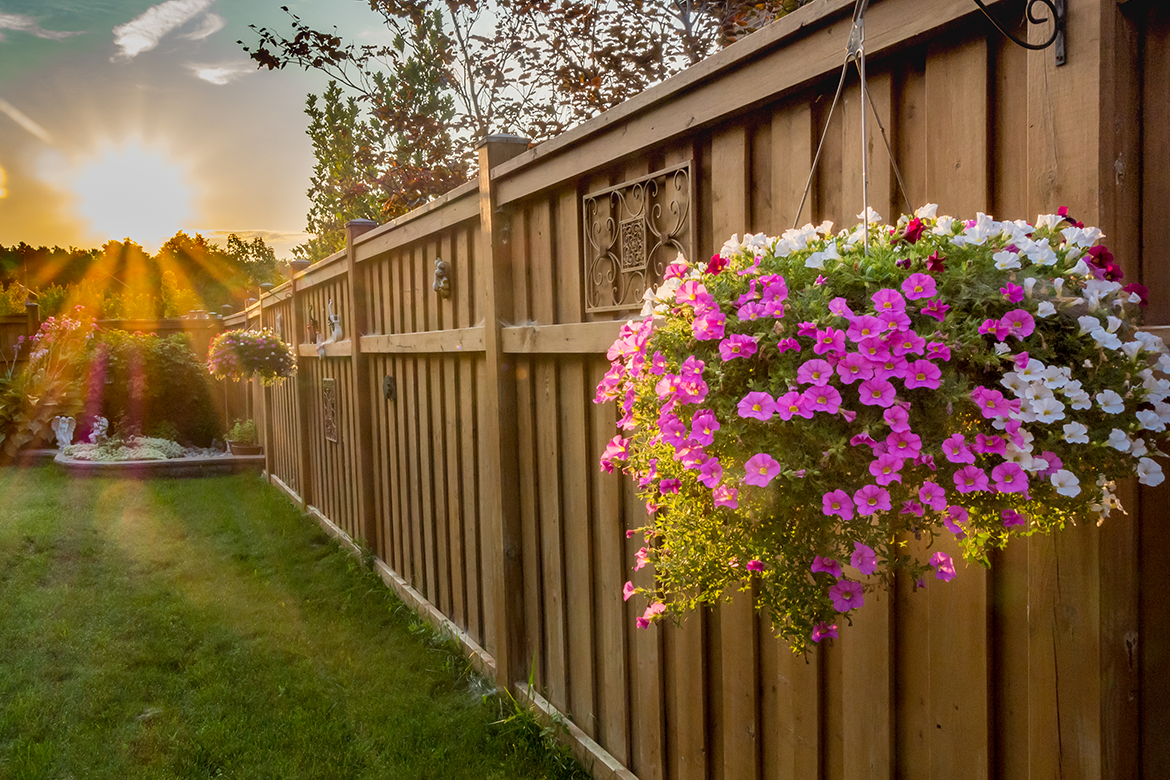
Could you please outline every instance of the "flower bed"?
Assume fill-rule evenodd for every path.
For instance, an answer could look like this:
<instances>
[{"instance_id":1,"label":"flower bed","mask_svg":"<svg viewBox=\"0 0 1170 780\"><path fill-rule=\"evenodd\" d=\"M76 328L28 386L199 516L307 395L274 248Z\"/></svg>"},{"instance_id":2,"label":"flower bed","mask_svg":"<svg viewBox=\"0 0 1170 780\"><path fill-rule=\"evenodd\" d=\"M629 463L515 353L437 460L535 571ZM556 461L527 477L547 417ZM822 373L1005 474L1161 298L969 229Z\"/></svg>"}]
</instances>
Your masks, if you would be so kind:
<instances>
[{"instance_id":1,"label":"flower bed","mask_svg":"<svg viewBox=\"0 0 1170 780\"><path fill-rule=\"evenodd\" d=\"M656 586L644 591L626 583L625 598L644 592L649 602L639 626L717 599L727 590L752 590L757 608L768 610L775 628L796 649L837 634L837 622L865 604L865 592L888 585L893 570L903 569L920 582L958 577L954 560L940 550L921 561L912 554L907 539L957 538L967 558L986 565L988 550L1018 536L1106 518L1118 505L1113 480L1136 475L1147 486L1162 482L1157 446L1170 422L1170 382L1155 375L1170 368L1161 339L1134 330L1145 288L1120 284L1121 273L1095 230L1059 214L1043 216L1036 223L941 218L930 205L890 227L871 214L867 244L864 225L834 234L831 224L732 240L702 268L675 261L660 289L648 291L643 321L629 323L608 353L612 365L595 398L621 404L620 432L601 458L604 471L625 460L625 472L637 482L652 518L634 568L654 564Z\"/></svg>"},{"instance_id":2,"label":"flower bed","mask_svg":"<svg viewBox=\"0 0 1170 780\"><path fill-rule=\"evenodd\" d=\"M264 456L235 456L211 449L187 448L167 439L132 436L125 440L114 438L96 444L84 443L69 445L61 449L53 461L73 473L83 475L202 476L263 469Z\"/></svg>"}]
</instances>

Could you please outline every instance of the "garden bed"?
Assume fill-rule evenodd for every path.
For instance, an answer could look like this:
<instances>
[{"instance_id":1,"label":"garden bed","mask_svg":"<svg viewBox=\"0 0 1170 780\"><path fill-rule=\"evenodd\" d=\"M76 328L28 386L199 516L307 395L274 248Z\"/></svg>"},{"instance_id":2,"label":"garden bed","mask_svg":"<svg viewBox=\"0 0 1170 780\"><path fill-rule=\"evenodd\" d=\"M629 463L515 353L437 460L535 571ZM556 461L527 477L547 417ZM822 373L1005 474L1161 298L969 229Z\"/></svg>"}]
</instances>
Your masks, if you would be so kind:
<instances>
[{"instance_id":1,"label":"garden bed","mask_svg":"<svg viewBox=\"0 0 1170 780\"><path fill-rule=\"evenodd\" d=\"M53 462L70 473L79 476L182 477L199 477L263 471L265 460L264 455L238 456L227 454L154 460L101 461L81 460L59 453L53 458Z\"/></svg>"}]
</instances>

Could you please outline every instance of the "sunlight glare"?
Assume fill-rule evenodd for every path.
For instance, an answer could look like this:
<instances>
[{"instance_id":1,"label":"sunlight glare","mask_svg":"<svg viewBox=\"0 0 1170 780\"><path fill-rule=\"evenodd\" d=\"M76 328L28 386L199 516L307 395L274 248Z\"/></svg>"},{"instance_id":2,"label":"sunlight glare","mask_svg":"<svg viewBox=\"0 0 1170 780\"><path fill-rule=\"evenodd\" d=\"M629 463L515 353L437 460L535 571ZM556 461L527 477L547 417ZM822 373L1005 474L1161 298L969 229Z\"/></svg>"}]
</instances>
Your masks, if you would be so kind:
<instances>
[{"instance_id":1,"label":"sunlight glare","mask_svg":"<svg viewBox=\"0 0 1170 780\"><path fill-rule=\"evenodd\" d=\"M80 199L80 212L96 231L114 239L130 238L144 246L157 247L184 227L192 215L192 195L186 168L162 150L134 142L118 148L108 148L78 166L71 185Z\"/></svg>"}]
</instances>

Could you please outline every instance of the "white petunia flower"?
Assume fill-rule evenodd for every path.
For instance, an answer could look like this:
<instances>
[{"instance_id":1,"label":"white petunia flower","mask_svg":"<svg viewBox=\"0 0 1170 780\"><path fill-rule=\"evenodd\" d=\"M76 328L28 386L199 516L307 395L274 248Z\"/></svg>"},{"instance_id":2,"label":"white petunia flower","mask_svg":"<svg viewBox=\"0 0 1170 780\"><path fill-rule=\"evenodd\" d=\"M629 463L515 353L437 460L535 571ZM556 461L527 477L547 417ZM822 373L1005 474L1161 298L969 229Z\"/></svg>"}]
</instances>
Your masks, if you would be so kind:
<instances>
[{"instance_id":1,"label":"white petunia flower","mask_svg":"<svg viewBox=\"0 0 1170 780\"><path fill-rule=\"evenodd\" d=\"M733 234L731 238L726 241L719 251L719 255L723 258L729 260L735 257L743 248L743 244L740 243L738 234Z\"/></svg>"},{"instance_id":2,"label":"white petunia flower","mask_svg":"<svg viewBox=\"0 0 1170 780\"><path fill-rule=\"evenodd\" d=\"M1113 315L1107 315L1107 324L1106 328L1109 333L1116 333L1123 321Z\"/></svg>"},{"instance_id":3,"label":"white petunia flower","mask_svg":"<svg viewBox=\"0 0 1170 780\"><path fill-rule=\"evenodd\" d=\"M869 225L879 224L885 221L883 217L871 207L867 207L867 210L857 215L857 220L868 221Z\"/></svg>"},{"instance_id":4,"label":"white petunia flower","mask_svg":"<svg viewBox=\"0 0 1170 780\"><path fill-rule=\"evenodd\" d=\"M966 239L966 243L981 245L986 242L988 238L1001 232L1000 224L988 215L982 212L977 212L975 224L965 230L963 235ZM1015 267L1019 267L1018 263Z\"/></svg>"},{"instance_id":5,"label":"white petunia flower","mask_svg":"<svg viewBox=\"0 0 1170 780\"><path fill-rule=\"evenodd\" d=\"M1053 304L1049 301L1043 301L1038 304L1036 316L1040 318L1046 318L1056 313L1056 310Z\"/></svg>"},{"instance_id":6,"label":"white petunia flower","mask_svg":"<svg viewBox=\"0 0 1170 780\"><path fill-rule=\"evenodd\" d=\"M824 269L824 260L831 259L840 260L840 256L835 241L829 241L824 250L815 252L806 259L804 267L818 269Z\"/></svg>"},{"instance_id":7,"label":"white petunia flower","mask_svg":"<svg viewBox=\"0 0 1170 780\"><path fill-rule=\"evenodd\" d=\"M832 229L834 225L833 221L826 220L816 227L816 232L824 236L828 236L832 233Z\"/></svg>"},{"instance_id":8,"label":"white petunia flower","mask_svg":"<svg viewBox=\"0 0 1170 780\"><path fill-rule=\"evenodd\" d=\"M1125 452L1130 449L1132 442L1127 434L1119 429L1113 428L1106 443L1111 447L1121 452Z\"/></svg>"},{"instance_id":9,"label":"white petunia flower","mask_svg":"<svg viewBox=\"0 0 1170 780\"><path fill-rule=\"evenodd\" d=\"M1011 391L1018 398L1022 398L1030 383L1024 380L1016 372L1008 372L1000 379L1000 384Z\"/></svg>"},{"instance_id":10,"label":"white petunia flower","mask_svg":"<svg viewBox=\"0 0 1170 780\"><path fill-rule=\"evenodd\" d=\"M1159 400L1159 401L1154 402L1155 411L1163 422L1170 424L1170 405Z\"/></svg>"},{"instance_id":11,"label":"white petunia flower","mask_svg":"<svg viewBox=\"0 0 1170 780\"><path fill-rule=\"evenodd\" d=\"M1010 352L1010 347L1004 342L997 342L994 347L994 350L997 355L1002 355L1006 354Z\"/></svg>"},{"instance_id":12,"label":"white petunia flower","mask_svg":"<svg viewBox=\"0 0 1170 780\"><path fill-rule=\"evenodd\" d=\"M1036 224L1036 228L1050 228L1054 229L1065 223L1064 217L1054 214L1043 214L1038 216Z\"/></svg>"},{"instance_id":13,"label":"white petunia flower","mask_svg":"<svg viewBox=\"0 0 1170 780\"><path fill-rule=\"evenodd\" d=\"M1081 258L1071 270L1068 273L1073 276L1089 276L1093 273L1090 268Z\"/></svg>"},{"instance_id":14,"label":"white petunia flower","mask_svg":"<svg viewBox=\"0 0 1170 780\"><path fill-rule=\"evenodd\" d=\"M1048 388L1042 381L1033 381L1025 391L1025 397L1031 401L1037 401L1049 399L1054 397L1054 393L1052 389Z\"/></svg>"},{"instance_id":15,"label":"white petunia flower","mask_svg":"<svg viewBox=\"0 0 1170 780\"><path fill-rule=\"evenodd\" d=\"M1126 299L1129 303L1134 304L1140 304L1142 299L1138 293L1130 293Z\"/></svg>"},{"instance_id":16,"label":"white petunia flower","mask_svg":"<svg viewBox=\"0 0 1170 780\"><path fill-rule=\"evenodd\" d=\"M1054 389L1060 389L1066 386L1070 380L1061 367L1052 366L1045 369L1039 378L1044 382L1045 386Z\"/></svg>"},{"instance_id":17,"label":"white petunia flower","mask_svg":"<svg viewBox=\"0 0 1170 780\"><path fill-rule=\"evenodd\" d=\"M1086 248L1090 247L1103 236L1099 228L1092 227L1088 228L1067 227L1061 231L1066 243L1075 246Z\"/></svg>"},{"instance_id":18,"label":"white petunia flower","mask_svg":"<svg viewBox=\"0 0 1170 780\"><path fill-rule=\"evenodd\" d=\"M1119 350L1123 344L1115 334L1107 332L1104 328L1099 328L1091 331L1089 335L1094 339L1097 344L1103 348L1111 350Z\"/></svg>"},{"instance_id":19,"label":"white petunia flower","mask_svg":"<svg viewBox=\"0 0 1170 780\"><path fill-rule=\"evenodd\" d=\"M993 259L995 262L995 267L1000 270L1012 270L1022 268L1018 256L1014 253L1005 250L993 254Z\"/></svg>"},{"instance_id":20,"label":"white petunia flower","mask_svg":"<svg viewBox=\"0 0 1170 780\"><path fill-rule=\"evenodd\" d=\"M1145 346L1139 341L1136 340L1123 343L1121 349L1130 359L1136 359L1143 350Z\"/></svg>"},{"instance_id":21,"label":"white petunia flower","mask_svg":"<svg viewBox=\"0 0 1170 780\"><path fill-rule=\"evenodd\" d=\"M952 232L954 220L954 218L947 215L936 217L936 225L931 232L936 235L948 235Z\"/></svg>"},{"instance_id":22,"label":"white petunia flower","mask_svg":"<svg viewBox=\"0 0 1170 780\"><path fill-rule=\"evenodd\" d=\"M1134 335L1134 339L1141 342L1147 351L1162 354L1168 352L1165 343L1159 336L1145 331L1137 331Z\"/></svg>"},{"instance_id":23,"label":"white petunia flower","mask_svg":"<svg viewBox=\"0 0 1170 780\"><path fill-rule=\"evenodd\" d=\"M1033 296L1034 287L1038 281L1036 277L1025 277L1022 282L1026 297L1030 298Z\"/></svg>"},{"instance_id":24,"label":"white petunia flower","mask_svg":"<svg viewBox=\"0 0 1170 780\"><path fill-rule=\"evenodd\" d=\"M1144 485L1152 487L1161 484L1164 480L1164 476L1160 465L1149 458L1140 458L1136 471L1140 483Z\"/></svg>"},{"instance_id":25,"label":"white petunia flower","mask_svg":"<svg viewBox=\"0 0 1170 780\"><path fill-rule=\"evenodd\" d=\"M1059 277L1053 279L1053 285L1055 289L1055 296L1060 297L1063 293L1063 289L1064 279Z\"/></svg>"},{"instance_id":26,"label":"white petunia flower","mask_svg":"<svg viewBox=\"0 0 1170 780\"><path fill-rule=\"evenodd\" d=\"M1081 492L1078 478L1071 472L1064 469L1060 469L1050 476L1050 481L1059 494L1070 497L1074 497Z\"/></svg>"},{"instance_id":27,"label":"white petunia flower","mask_svg":"<svg viewBox=\"0 0 1170 780\"><path fill-rule=\"evenodd\" d=\"M1064 436L1063 437L1065 441L1071 444L1088 444L1087 428L1082 424L1078 422L1074 422L1063 425Z\"/></svg>"},{"instance_id":28,"label":"white petunia flower","mask_svg":"<svg viewBox=\"0 0 1170 780\"><path fill-rule=\"evenodd\" d=\"M1050 247L1048 238L1044 238L1039 241L1028 241L1024 247L1023 252L1034 264L1044 266L1050 266L1055 264L1057 260L1057 256Z\"/></svg>"},{"instance_id":29,"label":"white petunia flower","mask_svg":"<svg viewBox=\"0 0 1170 780\"><path fill-rule=\"evenodd\" d=\"M1065 407L1063 403L1053 397L1047 397L1033 402L1031 406L1031 410L1036 417L1036 421L1047 424L1061 420L1065 417L1064 411Z\"/></svg>"},{"instance_id":30,"label":"white petunia flower","mask_svg":"<svg viewBox=\"0 0 1170 780\"><path fill-rule=\"evenodd\" d=\"M1085 335L1096 329L1101 328L1101 323L1099 318L1089 315L1078 317L1077 321L1081 328L1078 335Z\"/></svg>"},{"instance_id":31,"label":"white petunia flower","mask_svg":"<svg viewBox=\"0 0 1170 780\"><path fill-rule=\"evenodd\" d=\"M1081 249L1077 247L1073 247L1066 252L1065 260L1068 262L1072 262L1078 258L1082 256L1083 253Z\"/></svg>"},{"instance_id":32,"label":"white petunia flower","mask_svg":"<svg viewBox=\"0 0 1170 780\"><path fill-rule=\"evenodd\" d=\"M1087 392L1081 391L1076 393L1069 393L1067 396L1071 408L1078 410L1086 410L1091 408L1092 404L1092 400L1090 396Z\"/></svg>"},{"instance_id":33,"label":"white petunia flower","mask_svg":"<svg viewBox=\"0 0 1170 780\"><path fill-rule=\"evenodd\" d=\"M1102 410L1109 414L1118 414L1125 410L1124 401L1121 396L1111 389L1108 389L1095 395L1095 399Z\"/></svg>"},{"instance_id":34,"label":"white petunia flower","mask_svg":"<svg viewBox=\"0 0 1170 780\"><path fill-rule=\"evenodd\" d=\"M921 220L932 220L936 218L938 205L933 203L928 203L915 211L915 216Z\"/></svg>"},{"instance_id":35,"label":"white petunia flower","mask_svg":"<svg viewBox=\"0 0 1170 780\"><path fill-rule=\"evenodd\" d=\"M761 232L757 234L751 234L745 235L743 242L743 248L754 254L760 254L766 251L773 240L769 238L766 234Z\"/></svg>"},{"instance_id":36,"label":"white petunia flower","mask_svg":"<svg viewBox=\"0 0 1170 780\"><path fill-rule=\"evenodd\" d=\"M1134 457L1140 458L1146 455L1148 451L1146 443L1144 439L1136 436L1131 447L1131 455Z\"/></svg>"},{"instance_id":37,"label":"white petunia flower","mask_svg":"<svg viewBox=\"0 0 1170 780\"><path fill-rule=\"evenodd\" d=\"M1137 412L1135 416L1142 425L1142 429L1157 432L1164 431L1166 426L1156 411L1152 410L1142 410Z\"/></svg>"}]
</instances>

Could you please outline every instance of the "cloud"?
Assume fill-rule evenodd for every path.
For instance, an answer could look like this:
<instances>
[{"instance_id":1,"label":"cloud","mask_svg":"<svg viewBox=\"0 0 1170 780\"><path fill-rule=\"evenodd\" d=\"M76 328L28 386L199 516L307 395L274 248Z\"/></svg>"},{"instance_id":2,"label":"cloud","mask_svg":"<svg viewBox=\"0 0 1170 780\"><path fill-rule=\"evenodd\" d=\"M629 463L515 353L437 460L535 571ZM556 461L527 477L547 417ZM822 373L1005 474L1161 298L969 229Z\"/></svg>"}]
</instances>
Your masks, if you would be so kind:
<instances>
[{"instance_id":1,"label":"cloud","mask_svg":"<svg viewBox=\"0 0 1170 780\"><path fill-rule=\"evenodd\" d=\"M166 2L153 6L129 22L114 28L114 41L120 50L120 59L131 59L141 53L155 48L163 37L205 11L214 4L215 0L166 0Z\"/></svg>"},{"instance_id":2,"label":"cloud","mask_svg":"<svg viewBox=\"0 0 1170 780\"><path fill-rule=\"evenodd\" d=\"M187 66L198 78L216 85L225 85L245 74L254 72L254 68L250 61L245 62L232 62L216 64L191 64Z\"/></svg>"},{"instance_id":3,"label":"cloud","mask_svg":"<svg viewBox=\"0 0 1170 780\"><path fill-rule=\"evenodd\" d=\"M207 38L224 28L226 24L226 20L221 16L212 12L208 12L203 18L201 25L195 30L179 37L190 40L202 40Z\"/></svg>"},{"instance_id":4,"label":"cloud","mask_svg":"<svg viewBox=\"0 0 1170 780\"><path fill-rule=\"evenodd\" d=\"M33 17L15 14L0 13L0 31L7 30L26 32L40 38L50 40L61 40L65 38L81 34L83 31L52 31L41 28ZM3 32L0 32L0 41L4 40Z\"/></svg>"},{"instance_id":5,"label":"cloud","mask_svg":"<svg viewBox=\"0 0 1170 780\"><path fill-rule=\"evenodd\" d=\"M26 115L17 109L5 100L0 97L0 112L6 115L30 133L38 138L47 144L52 144L51 138L46 130Z\"/></svg>"}]
</instances>

